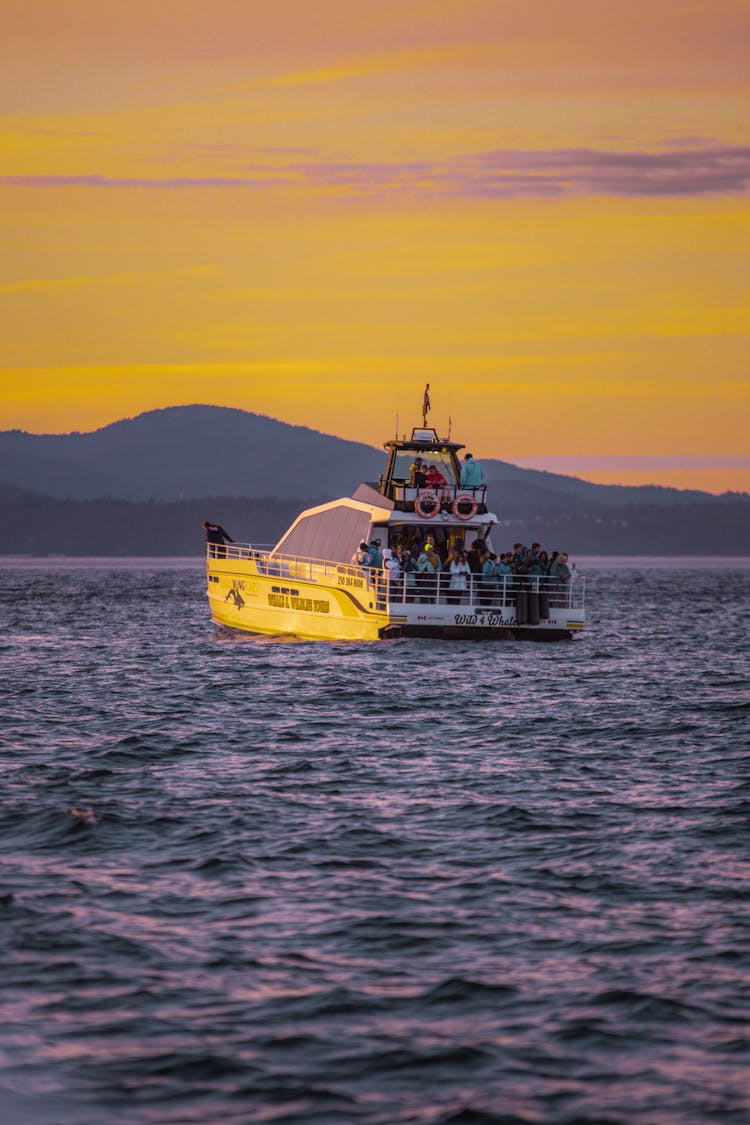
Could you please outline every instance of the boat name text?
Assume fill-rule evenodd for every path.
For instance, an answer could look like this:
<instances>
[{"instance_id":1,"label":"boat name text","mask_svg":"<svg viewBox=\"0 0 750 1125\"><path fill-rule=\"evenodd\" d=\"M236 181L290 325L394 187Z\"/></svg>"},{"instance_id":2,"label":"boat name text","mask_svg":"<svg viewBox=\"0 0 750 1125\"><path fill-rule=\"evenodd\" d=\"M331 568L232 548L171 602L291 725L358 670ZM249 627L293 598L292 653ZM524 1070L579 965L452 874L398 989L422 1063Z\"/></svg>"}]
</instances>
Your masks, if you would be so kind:
<instances>
[{"instance_id":1,"label":"boat name text","mask_svg":"<svg viewBox=\"0 0 750 1125\"><path fill-rule=\"evenodd\" d=\"M268 593L268 604L274 608L300 610L308 612L326 614L330 612L330 606L328 600L323 600L272 593Z\"/></svg>"}]
</instances>

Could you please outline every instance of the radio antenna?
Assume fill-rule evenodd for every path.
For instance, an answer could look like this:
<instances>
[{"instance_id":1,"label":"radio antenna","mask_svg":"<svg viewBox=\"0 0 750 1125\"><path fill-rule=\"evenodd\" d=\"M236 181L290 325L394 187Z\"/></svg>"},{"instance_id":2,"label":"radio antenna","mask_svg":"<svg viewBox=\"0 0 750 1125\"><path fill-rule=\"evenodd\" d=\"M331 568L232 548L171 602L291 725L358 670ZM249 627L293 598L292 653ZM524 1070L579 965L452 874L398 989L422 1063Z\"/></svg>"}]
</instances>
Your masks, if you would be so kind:
<instances>
[{"instance_id":1,"label":"radio antenna","mask_svg":"<svg viewBox=\"0 0 750 1125\"><path fill-rule=\"evenodd\" d=\"M422 410L423 416L423 428L426 428L427 422L427 416L431 408L429 392L430 388L430 384L428 382L425 387Z\"/></svg>"}]
</instances>

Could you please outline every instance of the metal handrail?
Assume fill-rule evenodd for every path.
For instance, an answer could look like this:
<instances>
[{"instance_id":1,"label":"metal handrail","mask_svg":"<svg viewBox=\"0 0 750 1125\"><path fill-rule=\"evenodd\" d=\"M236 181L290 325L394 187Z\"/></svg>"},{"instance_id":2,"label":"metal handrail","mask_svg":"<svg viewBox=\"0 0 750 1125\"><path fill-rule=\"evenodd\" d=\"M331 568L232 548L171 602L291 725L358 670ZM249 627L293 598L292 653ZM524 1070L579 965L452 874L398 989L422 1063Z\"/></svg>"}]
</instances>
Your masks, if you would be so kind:
<instances>
[{"instance_id":1,"label":"metal handrail","mask_svg":"<svg viewBox=\"0 0 750 1125\"><path fill-rule=\"evenodd\" d=\"M435 604L460 604L496 606L515 606L518 593L546 595L551 607L583 608L585 596L585 579L580 576L565 582L549 576L503 575L493 579L480 574L472 574L466 578L467 586L465 590L450 589L451 573L441 571L436 574L412 572L411 576L402 573L397 579L388 581L388 599L390 603L409 604L424 602Z\"/></svg>"},{"instance_id":2,"label":"metal handrail","mask_svg":"<svg viewBox=\"0 0 750 1125\"><path fill-rule=\"evenodd\" d=\"M449 484L434 486L414 487L410 483L396 479L390 479L385 493L397 503L415 503L417 499L427 493L436 493L443 504L452 504L458 496L469 495L480 505L486 505L487 486L467 487Z\"/></svg>"},{"instance_id":3,"label":"metal handrail","mask_svg":"<svg viewBox=\"0 0 750 1125\"><path fill-rule=\"evenodd\" d=\"M467 589L459 591L450 589L451 574L446 570L434 574L419 572L401 573L394 579L389 571L321 559L272 553L249 544L229 543L222 545L208 543L206 558L228 560L252 560L261 575L288 580L299 580L316 584L332 575L351 579L351 585L372 589L379 605L392 604L460 604L492 607L515 606L518 593L545 594L551 608L584 608L585 579L578 575L567 581L548 576L522 575L503 575L493 579L474 573L466 577Z\"/></svg>"}]
</instances>

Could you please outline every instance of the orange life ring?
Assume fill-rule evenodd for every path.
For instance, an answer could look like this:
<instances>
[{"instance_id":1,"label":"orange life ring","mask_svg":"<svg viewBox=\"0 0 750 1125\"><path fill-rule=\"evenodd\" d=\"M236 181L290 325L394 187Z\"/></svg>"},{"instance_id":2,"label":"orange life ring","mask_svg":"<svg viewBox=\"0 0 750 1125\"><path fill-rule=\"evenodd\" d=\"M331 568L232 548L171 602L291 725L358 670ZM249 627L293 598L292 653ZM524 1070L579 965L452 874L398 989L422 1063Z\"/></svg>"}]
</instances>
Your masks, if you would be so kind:
<instances>
[{"instance_id":1,"label":"orange life ring","mask_svg":"<svg viewBox=\"0 0 750 1125\"><path fill-rule=\"evenodd\" d=\"M441 500L439 495L436 491L428 490L419 494L415 502L415 512L424 519L432 519L441 509ZM424 499L435 504L433 508L426 510L424 509L423 504Z\"/></svg>"},{"instance_id":2,"label":"orange life ring","mask_svg":"<svg viewBox=\"0 0 750 1125\"><path fill-rule=\"evenodd\" d=\"M464 521L472 518L477 512L478 508L478 504L475 498L469 493L462 493L455 496L451 509L453 514L457 519ZM468 511L462 511L461 506L466 504L470 505Z\"/></svg>"}]
</instances>

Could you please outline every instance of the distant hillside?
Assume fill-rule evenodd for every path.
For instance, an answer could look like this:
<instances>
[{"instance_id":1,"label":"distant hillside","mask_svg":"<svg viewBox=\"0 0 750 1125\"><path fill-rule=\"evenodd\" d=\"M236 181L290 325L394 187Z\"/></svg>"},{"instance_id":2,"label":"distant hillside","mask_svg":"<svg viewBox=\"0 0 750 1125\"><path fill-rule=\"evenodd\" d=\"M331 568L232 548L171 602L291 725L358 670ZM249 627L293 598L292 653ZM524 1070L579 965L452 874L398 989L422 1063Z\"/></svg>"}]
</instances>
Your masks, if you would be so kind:
<instances>
[{"instance_id":1,"label":"distant hillside","mask_svg":"<svg viewBox=\"0 0 750 1125\"><path fill-rule=\"evenodd\" d=\"M363 480L375 480L386 464L384 451L241 410L195 404L152 411L89 433L34 435L16 431L0 432L0 481L63 499L186 500L201 496L303 498L313 496L328 498L349 494ZM567 476L522 468L499 460L483 460L494 511L504 512L509 502L521 502L528 513L588 512L594 509L643 504L669 506L696 502L715 503L711 494L655 487L627 487L595 484Z\"/></svg>"},{"instance_id":2,"label":"distant hillside","mask_svg":"<svg viewBox=\"0 0 750 1125\"><path fill-rule=\"evenodd\" d=\"M0 484L0 554L137 556L198 555L204 550L201 523L206 518L220 522L236 540L261 544L275 542L301 509L317 501L219 497L179 502L138 502L115 500L64 501ZM518 498L509 489L501 509L499 526L492 533L497 547L511 547L516 539L528 543L537 539L549 548L579 554L618 555L750 555L750 504L738 498L714 499L712 503L690 500L671 507L656 504L598 506L584 512L571 503L546 513Z\"/></svg>"},{"instance_id":3,"label":"distant hillside","mask_svg":"<svg viewBox=\"0 0 750 1125\"><path fill-rule=\"evenodd\" d=\"M0 480L61 498L86 499L109 497L133 500L177 500L205 496L270 496L303 498L312 494L328 497L350 492L365 478L377 477L383 466L383 454L362 443L351 442L240 410L198 405L151 411L92 432L61 435L33 435L18 431L0 432Z\"/></svg>"}]
</instances>

